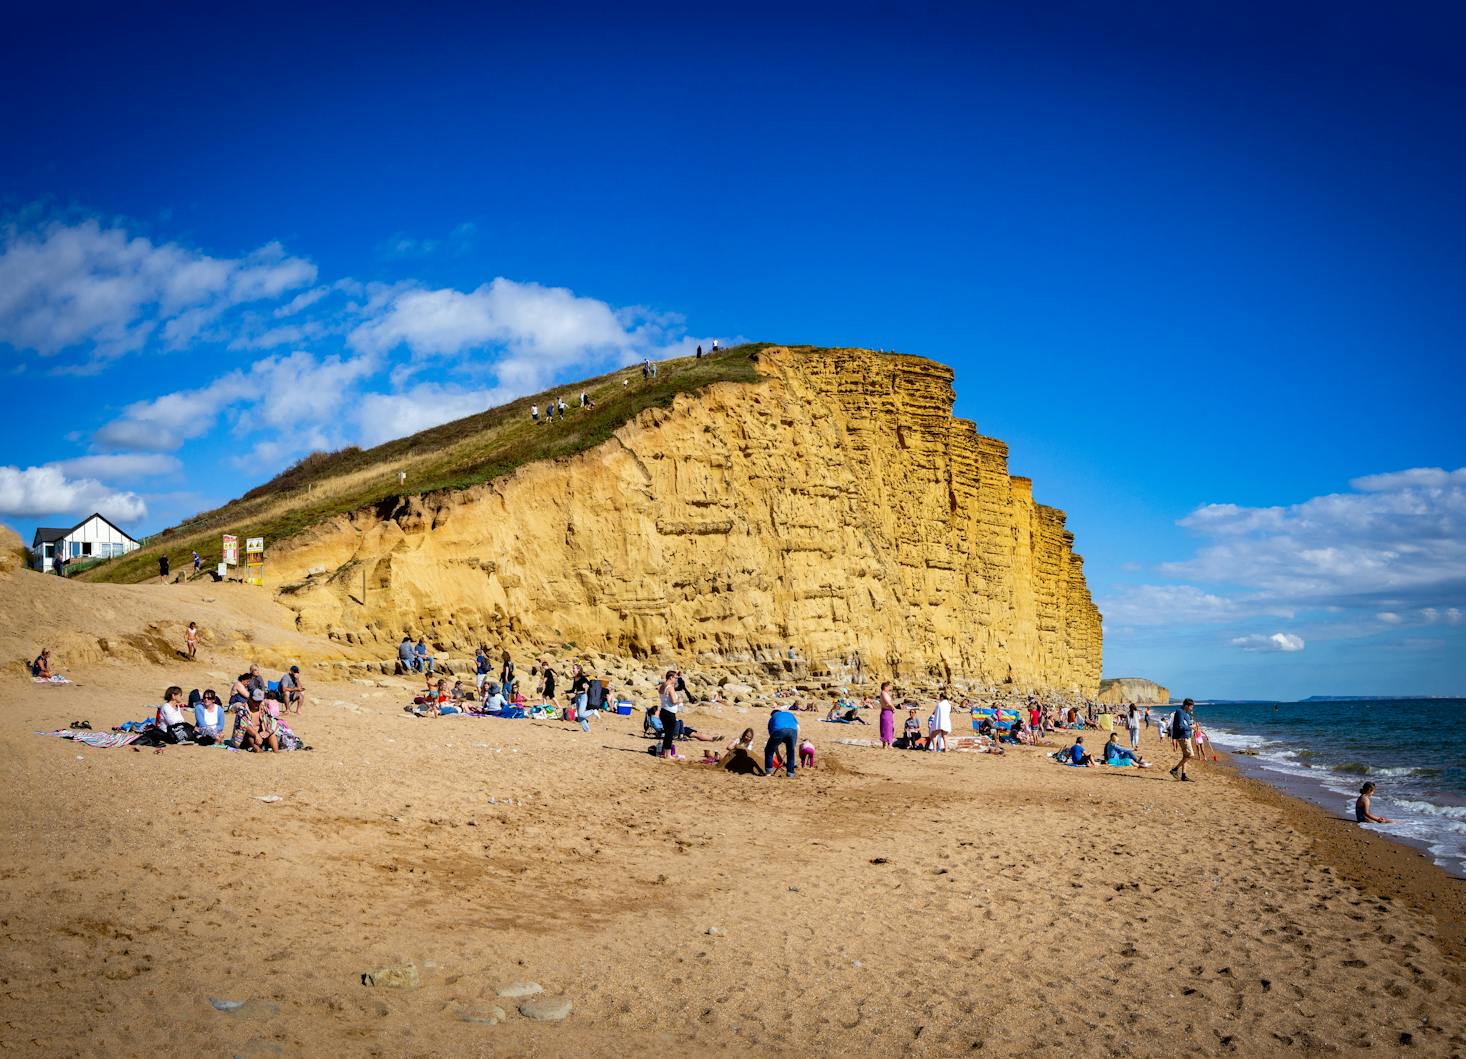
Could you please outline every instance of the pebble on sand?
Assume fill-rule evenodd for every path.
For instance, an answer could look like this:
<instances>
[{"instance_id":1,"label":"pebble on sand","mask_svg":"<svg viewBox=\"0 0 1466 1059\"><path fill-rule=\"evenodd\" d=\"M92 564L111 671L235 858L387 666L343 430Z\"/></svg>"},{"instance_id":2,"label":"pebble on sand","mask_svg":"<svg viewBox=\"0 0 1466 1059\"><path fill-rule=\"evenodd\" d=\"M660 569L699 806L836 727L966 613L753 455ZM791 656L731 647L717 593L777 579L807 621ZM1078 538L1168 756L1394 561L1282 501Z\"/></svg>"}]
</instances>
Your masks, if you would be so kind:
<instances>
[{"instance_id":1,"label":"pebble on sand","mask_svg":"<svg viewBox=\"0 0 1466 1059\"><path fill-rule=\"evenodd\" d=\"M458 1014L458 1018L465 1022L490 1026L499 1024L507 1018L507 1014L502 1007L495 1005L486 1005L476 1004L461 1010Z\"/></svg>"},{"instance_id":2,"label":"pebble on sand","mask_svg":"<svg viewBox=\"0 0 1466 1059\"><path fill-rule=\"evenodd\" d=\"M500 997L514 999L528 997L543 993L543 987L534 981L517 982L501 987L496 994Z\"/></svg>"},{"instance_id":3,"label":"pebble on sand","mask_svg":"<svg viewBox=\"0 0 1466 1059\"><path fill-rule=\"evenodd\" d=\"M417 989L421 983L419 971L413 962L402 965L388 966L376 970L363 973L361 979L363 985L380 988Z\"/></svg>"},{"instance_id":4,"label":"pebble on sand","mask_svg":"<svg viewBox=\"0 0 1466 1059\"><path fill-rule=\"evenodd\" d=\"M538 997L520 1002L518 1009L520 1014L527 1018L542 1021L561 1021L570 1014L573 1004L569 997L561 996L559 997Z\"/></svg>"}]
</instances>

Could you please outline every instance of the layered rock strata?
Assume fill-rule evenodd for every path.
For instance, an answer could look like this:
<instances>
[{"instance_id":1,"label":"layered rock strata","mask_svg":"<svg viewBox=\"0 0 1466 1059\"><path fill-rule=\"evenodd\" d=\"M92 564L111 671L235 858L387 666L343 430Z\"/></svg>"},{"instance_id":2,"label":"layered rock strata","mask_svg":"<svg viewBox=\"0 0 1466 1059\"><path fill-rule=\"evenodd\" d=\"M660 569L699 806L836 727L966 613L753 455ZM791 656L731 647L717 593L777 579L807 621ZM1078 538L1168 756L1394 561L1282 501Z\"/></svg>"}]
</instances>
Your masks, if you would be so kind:
<instances>
[{"instance_id":1,"label":"layered rock strata","mask_svg":"<svg viewBox=\"0 0 1466 1059\"><path fill-rule=\"evenodd\" d=\"M1097 701L1107 704L1120 705L1132 703L1140 705L1155 704L1165 704L1171 702L1171 693L1167 688L1147 679L1134 677L1105 678L1100 681Z\"/></svg>"},{"instance_id":2,"label":"layered rock strata","mask_svg":"<svg viewBox=\"0 0 1466 1059\"><path fill-rule=\"evenodd\" d=\"M561 644L625 654L770 661L788 653L852 669L857 655L864 678L962 679L1093 694L1101 671L1100 623L1063 512L1034 502L1029 480L1008 475L1006 446L951 415L953 371L927 359L857 350L801 351L775 347L758 354L762 383L718 385L632 419L606 444L566 460L533 464L492 483L453 493L409 498L323 523L272 557L271 575L303 628L353 643L391 646L408 630L455 650L486 644Z\"/></svg>"}]
</instances>

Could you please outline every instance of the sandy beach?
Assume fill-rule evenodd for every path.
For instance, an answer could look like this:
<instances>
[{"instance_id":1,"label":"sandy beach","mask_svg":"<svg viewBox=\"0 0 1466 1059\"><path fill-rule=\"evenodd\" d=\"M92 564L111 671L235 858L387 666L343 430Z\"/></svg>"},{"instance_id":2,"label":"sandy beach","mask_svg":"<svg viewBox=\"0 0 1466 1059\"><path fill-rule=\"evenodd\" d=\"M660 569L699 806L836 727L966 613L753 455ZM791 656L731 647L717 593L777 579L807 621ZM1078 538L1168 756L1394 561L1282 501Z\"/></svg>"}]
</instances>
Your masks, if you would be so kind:
<instances>
[{"instance_id":1,"label":"sandy beach","mask_svg":"<svg viewBox=\"0 0 1466 1059\"><path fill-rule=\"evenodd\" d=\"M192 747L100 750L34 734L86 718L98 731L143 714L166 684L224 687L249 658L206 643L198 663L99 660L70 669L78 685L38 687L11 665L1 677L0 751L6 763L0 867L5 883L0 1009L6 1053L46 1055L647 1055L667 1052L902 1055L1453 1054L1465 1049L1463 888L1419 855L1208 761L1186 785L1155 771L1060 768L1039 749L943 756L840 744L841 738L874 739L874 729L801 720L819 750L819 767L790 780L746 778L647 756L639 717L597 719L589 736L570 723L405 715L406 678L326 684L306 667L312 698L297 726L314 752L263 756ZM574 1005L563 1022L529 1020L500 990L527 981ZM730 737L765 724L766 710L728 705L689 713L697 728ZM362 974L412 963L420 986L363 985ZM104 589L171 606L189 589ZM1150 731L1142 752L1163 754ZM222 1013L210 998L245 1004Z\"/></svg>"}]
</instances>

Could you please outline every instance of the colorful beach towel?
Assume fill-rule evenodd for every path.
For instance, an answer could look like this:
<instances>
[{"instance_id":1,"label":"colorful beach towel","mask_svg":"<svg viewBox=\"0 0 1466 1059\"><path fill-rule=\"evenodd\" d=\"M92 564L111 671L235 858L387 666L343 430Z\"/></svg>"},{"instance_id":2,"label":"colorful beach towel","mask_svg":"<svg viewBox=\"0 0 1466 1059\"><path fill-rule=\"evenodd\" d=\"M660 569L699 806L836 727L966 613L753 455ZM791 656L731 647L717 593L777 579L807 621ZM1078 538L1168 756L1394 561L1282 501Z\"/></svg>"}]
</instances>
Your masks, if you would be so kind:
<instances>
[{"instance_id":1,"label":"colorful beach towel","mask_svg":"<svg viewBox=\"0 0 1466 1059\"><path fill-rule=\"evenodd\" d=\"M70 679L58 674L48 678L36 677L32 678L34 683L41 685L61 686L73 683Z\"/></svg>"},{"instance_id":2,"label":"colorful beach towel","mask_svg":"<svg viewBox=\"0 0 1466 1059\"><path fill-rule=\"evenodd\" d=\"M106 732L82 730L58 730L49 732L37 732L38 735L58 737L80 742L97 749L117 748L129 745L141 738L138 734L123 732Z\"/></svg>"}]
</instances>

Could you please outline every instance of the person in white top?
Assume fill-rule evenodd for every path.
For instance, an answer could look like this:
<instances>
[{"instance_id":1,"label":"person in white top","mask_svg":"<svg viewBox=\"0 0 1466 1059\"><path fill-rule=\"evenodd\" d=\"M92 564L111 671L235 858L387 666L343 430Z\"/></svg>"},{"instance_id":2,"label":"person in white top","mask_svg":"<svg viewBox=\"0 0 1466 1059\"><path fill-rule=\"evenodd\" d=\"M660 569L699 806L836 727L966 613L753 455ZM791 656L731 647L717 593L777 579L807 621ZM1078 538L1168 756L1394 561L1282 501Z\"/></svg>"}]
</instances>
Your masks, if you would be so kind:
<instances>
[{"instance_id":1,"label":"person in white top","mask_svg":"<svg viewBox=\"0 0 1466 1059\"><path fill-rule=\"evenodd\" d=\"M951 731L951 713L952 707L944 688L940 695L932 716L931 736L928 749L937 752L946 752L946 739Z\"/></svg>"},{"instance_id":2,"label":"person in white top","mask_svg":"<svg viewBox=\"0 0 1466 1059\"><path fill-rule=\"evenodd\" d=\"M158 722L168 742L175 744L194 741L194 732L192 727L185 719L183 712L183 692L179 686L170 686L165 692L165 700L158 710Z\"/></svg>"},{"instance_id":3,"label":"person in white top","mask_svg":"<svg viewBox=\"0 0 1466 1059\"><path fill-rule=\"evenodd\" d=\"M668 671L660 690L660 702L659 715L663 729L663 741L661 753L663 757L676 757L675 742L678 728L680 705L680 699L676 684L676 671Z\"/></svg>"}]
</instances>

